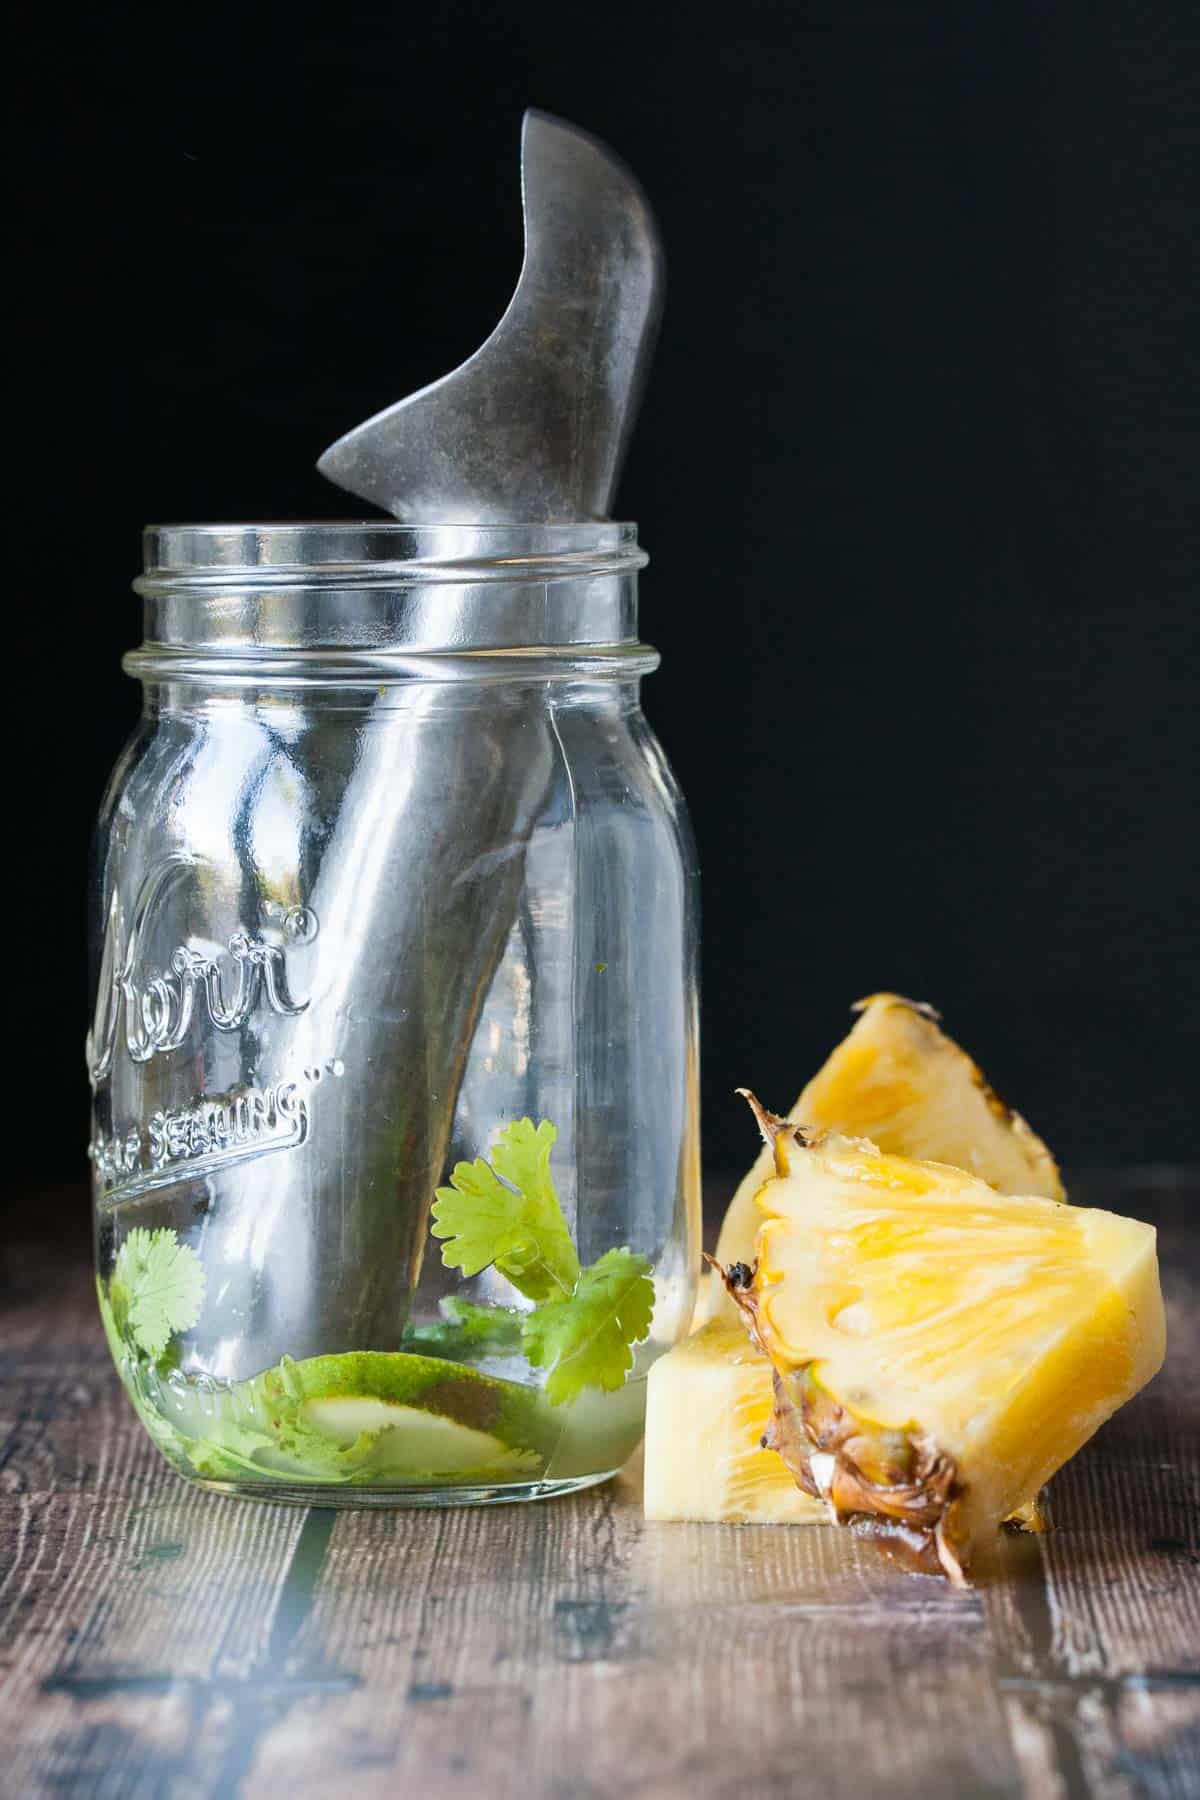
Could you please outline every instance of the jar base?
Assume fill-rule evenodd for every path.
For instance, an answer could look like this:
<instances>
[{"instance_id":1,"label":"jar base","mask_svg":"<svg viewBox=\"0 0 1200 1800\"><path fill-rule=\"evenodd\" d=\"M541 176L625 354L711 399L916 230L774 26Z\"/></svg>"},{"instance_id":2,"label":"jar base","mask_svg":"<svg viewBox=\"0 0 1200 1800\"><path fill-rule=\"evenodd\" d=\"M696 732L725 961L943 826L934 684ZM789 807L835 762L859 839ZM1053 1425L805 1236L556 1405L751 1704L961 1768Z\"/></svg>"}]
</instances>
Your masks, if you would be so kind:
<instances>
[{"instance_id":1,"label":"jar base","mask_svg":"<svg viewBox=\"0 0 1200 1800\"><path fill-rule=\"evenodd\" d=\"M223 1496L251 1501L338 1510L424 1509L498 1505L542 1500L570 1494L607 1481L620 1471L616 1468L595 1473L562 1478L466 1487L442 1486L416 1487L412 1486L335 1488L299 1483L230 1482L186 1476L189 1484Z\"/></svg>"}]
</instances>

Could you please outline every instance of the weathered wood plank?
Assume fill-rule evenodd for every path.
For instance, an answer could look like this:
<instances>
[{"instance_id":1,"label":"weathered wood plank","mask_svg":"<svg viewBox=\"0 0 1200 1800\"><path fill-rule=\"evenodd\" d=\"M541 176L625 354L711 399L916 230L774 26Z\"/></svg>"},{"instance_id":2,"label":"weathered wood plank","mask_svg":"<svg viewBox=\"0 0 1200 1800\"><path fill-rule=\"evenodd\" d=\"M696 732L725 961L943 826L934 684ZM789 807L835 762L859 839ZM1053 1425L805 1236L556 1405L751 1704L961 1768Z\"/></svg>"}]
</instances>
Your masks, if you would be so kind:
<instances>
[{"instance_id":1,"label":"weathered wood plank","mask_svg":"<svg viewBox=\"0 0 1200 1800\"><path fill-rule=\"evenodd\" d=\"M1200 1723L1200 1571L1196 1377L1200 1367L1200 1274L1187 1201L1161 1183L1107 1201L1165 1221L1163 1264L1172 1322L1169 1370L1111 1424L1055 1484L1053 1536L1005 1540L987 1577L969 1594L898 1572L847 1534L824 1530L646 1525L636 1467L605 1489L542 1505L471 1511L336 1514L237 1504L188 1490L156 1459L107 1365L85 1263L52 1247L21 1259L6 1311L0 1393L2 1731L4 1791L16 1794L322 1796L352 1784L357 1795L521 1796L521 1800L781 1794L1012 1795L1178 1800L1196 1794Z\"/></svg>"},{"instance_id":2,"label":"weathered wood plank","mask_svg":"<svg viewBox=\"0 0 1200 1800\"><path fill-rule=\"evenodd\" d=\"M367 1794L416 1791L417 1784L438 1795L625 1794L792 1792L800 1767L823 1792L851 1795L886 1780L895 1792L1017 1794L1020 1783L994 1687L979 1598L878 1568L850 1537L825 1531L645 1526L635 1474L606 1490L538 1508L440 1515L361 1515L339 1519L320 1595L296 1646L298 1672L312 1656L356 1664L363 1685L334 1706L313 1702L262 1741L253 1772L255 1791L318 1794L334 1768L354 1768L356 1785Z\"/></svg>"},{"instance_id":3,"label":"weathered wood plank","mask_svg":"<svg viewBox=\"0 0 1200 1800\"><path fill-rule=\"evenodd\" d=\"M1144 1187L1129 1182L1118 1193L1106 1182L1088 1199L1160 1222L1160 1257L1168 1316L1168 1362L1151 1387L1117 1415L1053 1483L1053 1533L1009 1545L1029 1577L991 1584L983 1590L1009 1724L1030 1792L1088 1793L1101 1799L1142 1793L1182 1800L1200 1790L1200 1292L1188 1195L1160 1178Z\"/></svg>"},{"instance_id":4,"label":"weathered wood plank","mask_svg":"<svg viewBox=\"0 0 1200 1800\"><path fill-rule=\"evenodd\" d=\"M139 1426L113 1372L99 1329L89 1271L78 1255L66 1264L36 1247L20 1259L22 1292L6 1315L5 1354L0 1365L0 1652L4 1660L2 1790L23 1796L46 1792L125 1794L209 1791L241 1712L258 1704L256 1689L272 1665L269 1649L305 1517L287 1508L227 1506L187 1487L167 1468Z\"/></svg>"}]
</instances>

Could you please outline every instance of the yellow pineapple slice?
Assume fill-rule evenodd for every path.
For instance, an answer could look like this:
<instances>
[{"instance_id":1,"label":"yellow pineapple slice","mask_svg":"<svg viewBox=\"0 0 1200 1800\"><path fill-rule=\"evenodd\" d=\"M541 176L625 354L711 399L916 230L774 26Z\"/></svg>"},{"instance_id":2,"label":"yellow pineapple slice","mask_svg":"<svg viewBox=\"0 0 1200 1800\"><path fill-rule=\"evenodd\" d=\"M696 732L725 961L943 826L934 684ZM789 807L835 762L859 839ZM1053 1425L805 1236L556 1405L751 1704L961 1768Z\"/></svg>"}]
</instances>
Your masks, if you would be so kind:
<instances>
[{"instance_id":1,"label":"yellow pineapple slice","mask_svg":"<svg viewBox=\"0 0 1200 1800\"><path fill-rule=\"evenodd\" d=\"M1000 1196L977 1176L947 1165L884 1154L870 1142L831 1135L807 1145L797 1128L762 1111L752 1099L772 1148L776 1174L761 1190L756 1268L740 1263L725 1271L727 1284L775 1369L776 1406L769 1437L805 1490L826 1500L835 1519L848 1520L927 1572L942 1571L960 1586L974 1551L1159 1369L1165 1335L1153 1229L1135 1221L1038 1197Z\"/></svg>"},{"instance_id":2,"label":"yellow pineapple slice","mask_svg":"<svg viewBox=\"0 0 1200 1800\"><path fill-rule=\"evenodd\" d=\"M714 1321L681 1342L651 1367L647 1391L644 1509L648 1519L771 1524L828 1523L825 1504L804 1492L783 1460L773 1450L761 1447L774 1407L770 1364L751 1344L740 1318L736 1324Z\"/></svg>"},{"instance_id":3,"label":"yellow pineapple slice","mask_svg":"<svg viewBox=\"0 0 1200 1800\"><path fill-rule=\"evenodd\" d=\"M803 1091L788 1117L811 1131L831 1131L864 1136L886 1152L918 1158L930 1157L971 1171L1001 1192L1065 1198L1055 1159L1034 1131L999 1099L969 1056L941 1029L932 1008L884 992L857 1003L858 1021ZM722 1265L751 1260L760 1220L754 1197L773 1171L771 1150L766 1145L730 1202L718 1241L716 1257ZM734 1318L732 1308L715 1270L701 1293L696 1322L712 1317Z\"/></svg>"},{"instance_id":4,"label":"yellow pineapple slice","mask_svg":"<svg viewBox=\"0 0 1200 1800\"><path fill-rule=\"evenodd\" d=\"M997 1187L1061 1197L1063 1192L1053 1156L1023 1121L1002 1106L970 1058L939 1027L932 1009L887 993L858 1003L859 1021L804 1090L791 1115L816 1129L870 1132L890 1150L973 1166ZM774 1404L771 1364L744 1346L735 1370L724 1376L718 1364L722 1345L741 1341L727 1328L742 1330L736 1309L715 1269L702 1288L695 1321L725 1328L695 1332L655 1365L650 1377L645 1457L647 1514L656 1519L733 1519L756 1523L819 1522L828 1516L797 1489L789 1508L778 1459L761 1450L760 1437ZM766 1145L729 1206L718 1244L719 1262L751 1261L761 1217L754 1203L757 1192L775 1171L771 1149ZM1013 1516L1030 1531L1044 1528L1035 1497L1029 1497ZM736 1498L728 1484L737 1470Z\"/></svg>"}]
</instances>

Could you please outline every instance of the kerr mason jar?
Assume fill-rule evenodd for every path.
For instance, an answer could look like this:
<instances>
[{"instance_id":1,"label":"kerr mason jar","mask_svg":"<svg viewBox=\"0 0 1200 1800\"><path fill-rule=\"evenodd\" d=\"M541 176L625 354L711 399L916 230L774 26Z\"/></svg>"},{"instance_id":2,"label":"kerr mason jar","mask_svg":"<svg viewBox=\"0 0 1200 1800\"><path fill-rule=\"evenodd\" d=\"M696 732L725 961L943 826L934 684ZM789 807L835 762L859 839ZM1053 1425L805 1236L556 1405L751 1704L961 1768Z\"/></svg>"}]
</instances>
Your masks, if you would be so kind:
<instances>
[{"instance_id":1,"label":"kerr mason jar","mask_svg":"<svg viewBox=\"0 0 1200 1800\"><path fill-rule=\"evenodd\" d=\"M144 684L144 715L114 774L100 815L91 898L95 1011L88 1041L99 1300L111 1348L141 1421L179 1473L226 1492L331 1504L427 1504L539 1497L605 1478L641 1437L646 1370L690 1322L698 1256L697 873L682 797L639 704L639 681L659 660L636 636L637 574L645 559L630 525L410 528L387 523L153 527L145 535L145 642L124 664Z\"/></svg>"}]
</instances>

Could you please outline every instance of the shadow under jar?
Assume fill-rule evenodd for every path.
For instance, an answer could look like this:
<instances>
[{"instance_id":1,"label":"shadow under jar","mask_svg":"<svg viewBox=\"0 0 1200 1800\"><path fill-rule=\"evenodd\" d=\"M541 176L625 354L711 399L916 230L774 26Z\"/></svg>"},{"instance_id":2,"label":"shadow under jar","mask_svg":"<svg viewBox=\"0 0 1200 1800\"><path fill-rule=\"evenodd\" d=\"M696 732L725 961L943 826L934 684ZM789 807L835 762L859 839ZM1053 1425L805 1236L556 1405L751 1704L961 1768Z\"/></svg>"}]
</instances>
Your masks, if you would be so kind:
<instances>
[{"instance_id":1,"label":"shadow under jar","mask_svg":"<svg viewBox=\"0 0 1200 1800\"><path fill-rule=\"evenodd\" d=\"M331 1504L433 1504L535 1498L605 1478L641 1438L647 1367L689 1326L699 1242L695 860L681 794L639 706L639 681L659 660L636 636L639 548L630 525L411 528L384 524L157 527L146 532L145 643L124 665L144 683L145 711L102 803L91 898L95 1013L88 1041L99 1297L112 1353L143 1424L179 1473L226 1492Z\"/></svg>"}]
</instances>

